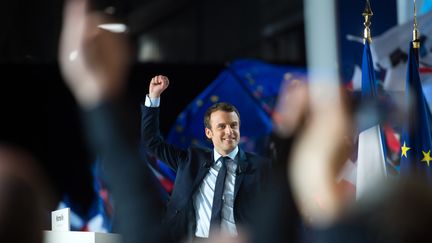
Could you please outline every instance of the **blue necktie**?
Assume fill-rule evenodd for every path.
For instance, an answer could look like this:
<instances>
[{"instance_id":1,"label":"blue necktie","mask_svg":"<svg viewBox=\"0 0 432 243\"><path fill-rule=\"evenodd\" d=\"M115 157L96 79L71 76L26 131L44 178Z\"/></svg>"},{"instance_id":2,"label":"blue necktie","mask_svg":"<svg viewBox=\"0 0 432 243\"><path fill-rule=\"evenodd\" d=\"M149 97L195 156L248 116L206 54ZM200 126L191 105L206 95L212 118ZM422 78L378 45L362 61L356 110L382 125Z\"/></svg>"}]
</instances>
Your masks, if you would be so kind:
<instances>
[{"instance_id":1,"label":"blue necktie","mask_svg":"<svg viewBox=\"0 0 432 243\"><path fill-rule=\"evenodd\" d=\"M220 228L222 218L223 196L225 181L226 176L227 172L227 167L226 163L231 158L227 157L222 157L221 159L222 165L218 173L218 174L215 185L213 201L212 207L212 211L210 223L210 233L213 232L218 231Z\"/></svg>"}]
</instances>

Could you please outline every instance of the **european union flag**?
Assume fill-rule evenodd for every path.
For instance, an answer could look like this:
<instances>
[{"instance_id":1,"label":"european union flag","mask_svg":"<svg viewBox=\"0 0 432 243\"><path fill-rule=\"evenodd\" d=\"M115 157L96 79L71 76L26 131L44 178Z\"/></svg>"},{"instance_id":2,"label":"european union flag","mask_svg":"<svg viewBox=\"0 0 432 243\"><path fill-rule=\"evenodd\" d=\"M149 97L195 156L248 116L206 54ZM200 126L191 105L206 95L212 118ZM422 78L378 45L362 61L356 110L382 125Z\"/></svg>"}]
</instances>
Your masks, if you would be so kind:
<instances>
[{"instance_id":1,"label":"european union flag","mask_svg":"<svg viewBox=\"0 0 432 243\"><path fill-rule=\"evenodd\" d=\"M241 122L240 130L241 134L240 145L247 151L265 154L264 148L272 128L271 116L282 81L285 79L294 77L300 73L304 75L304 70L297 68L279 65L275 65L255 60L237 60L231 64L197 97L180 113L175 123L168 136L168 142L182 148L186 148L192 144L212 148L212 143L205 138L203 119L206 109L216 102L227 102L233 104L239 110Z\"/></svg>"},{"instance_id":2,"label":"european union flag","mask_svg":"<svg viewBox=\"0 0 432 243\"><path fill-rule=\"evenodd\" d=\"M425 94L432 94L432 79L430 79L429 82L423 83L423 90ZM432 112L432 95L430 95L425 97L427 102L429 106L429 108ZM432 122L432 119L428 120L431 122Z\"/></svg>"},{"instance_id":3,"label":"european union flag","mask_svg":"<svg viewBox=\"0 0 432 243\"><path fill-rule=\"evenodd\" d=\"M415 57L412 44L410 44L410 48L408 60L405 97L406 111L406 120L402 131L401 148L401 172L402 176L415 176L426 177L430 184L432 181L432 160L431 151L432 147L430 122L431 116L425 97L422 91L418 67L418 64Z\"/></svg>"}]
</instances>

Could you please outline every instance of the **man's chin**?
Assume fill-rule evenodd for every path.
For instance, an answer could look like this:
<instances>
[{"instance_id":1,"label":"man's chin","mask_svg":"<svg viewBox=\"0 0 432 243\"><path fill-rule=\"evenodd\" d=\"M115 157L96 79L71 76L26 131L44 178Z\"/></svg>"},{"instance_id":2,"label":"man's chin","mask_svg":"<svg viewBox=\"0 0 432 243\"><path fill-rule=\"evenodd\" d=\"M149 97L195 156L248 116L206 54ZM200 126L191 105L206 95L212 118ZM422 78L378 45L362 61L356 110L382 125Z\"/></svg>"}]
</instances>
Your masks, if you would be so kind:
<instances>
[{"instance_id":1,"label":"man's chin","mask_svg":"<svg viewBox=\"0 0 432 243\"><path fill-rule=\"evenodd\" d=\"M235 143L228 145L224 147L224 151L230 152L234 150L237 145L238 144L233 144Z\"/></svg>"}]
</instances>

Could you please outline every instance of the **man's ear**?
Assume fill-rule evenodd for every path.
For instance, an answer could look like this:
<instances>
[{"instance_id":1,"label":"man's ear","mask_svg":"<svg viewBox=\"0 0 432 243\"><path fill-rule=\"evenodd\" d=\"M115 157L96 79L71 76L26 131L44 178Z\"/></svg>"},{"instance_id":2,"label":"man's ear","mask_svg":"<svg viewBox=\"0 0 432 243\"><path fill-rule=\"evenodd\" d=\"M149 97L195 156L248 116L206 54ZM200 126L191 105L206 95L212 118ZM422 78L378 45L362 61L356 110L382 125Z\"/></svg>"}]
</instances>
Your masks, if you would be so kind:
<instances>
[{"instance_id":1,"label":"man's ear","mask_svg":"<svg viewBox=\"0 0 432 243\"><path fill-rule=\"evenodd\" d=\"M205 128L205 133L207 138L211 140L212 136L212 132L211 129L210 129L206 127Z\"/></svg>"}]
</instances>

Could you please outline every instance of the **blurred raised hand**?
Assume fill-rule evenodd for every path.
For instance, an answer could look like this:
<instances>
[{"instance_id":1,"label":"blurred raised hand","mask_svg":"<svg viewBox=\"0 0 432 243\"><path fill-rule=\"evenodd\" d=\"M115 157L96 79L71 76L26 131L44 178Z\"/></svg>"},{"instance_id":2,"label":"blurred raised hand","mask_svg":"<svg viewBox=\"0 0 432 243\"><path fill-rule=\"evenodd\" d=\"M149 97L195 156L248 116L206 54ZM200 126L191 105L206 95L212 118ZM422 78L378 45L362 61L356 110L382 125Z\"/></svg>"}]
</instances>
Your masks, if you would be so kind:
<instances>
[{"instance_id":1,"label":"blurred raised hand","mask_svg":"<svg viewBox=\"0 0 432 243\"><path fill-rule=\"evenodd\" d=\"M88 109L107 99L112 99L122 94L125 86L130 64L131 50L126 33L114 33L98 27L102 24L110 23L114 21L111 17L99 11L90 10L86 0L67 0L64 7L63 24L60 41L59 58L60 68L65 82L81 106Z\"/></svg>"},{"instance_id":2,"label":"blurred raised hand","mask_svg":"<svg viewBox=\"0 0 432 243\"><path fill-rule=\"evenodd\" d=\"M342 166L350 155L352 134L352 124L343 94L327 89L333 89L335 88L324 85L319 89L324 93L332 92L341 97L333 100L329 99L325 96L318 102L305 101L304 95L307 97L305 86L298 86L294 91L298 92L296 101L291 103L296 104L300 102L302 108L307 110L298 113L305 115L304 120L305 124L303 129L300 133L293 147L292 153L289 159L288 171L293 194L301 214L305 222L313 226L327 226L339 219L349 205L344 197L344 193L338 185L336 179ZM291 124L293 119L287 112L285 120L287 124Z\"/></svg>"}]
</instances>

